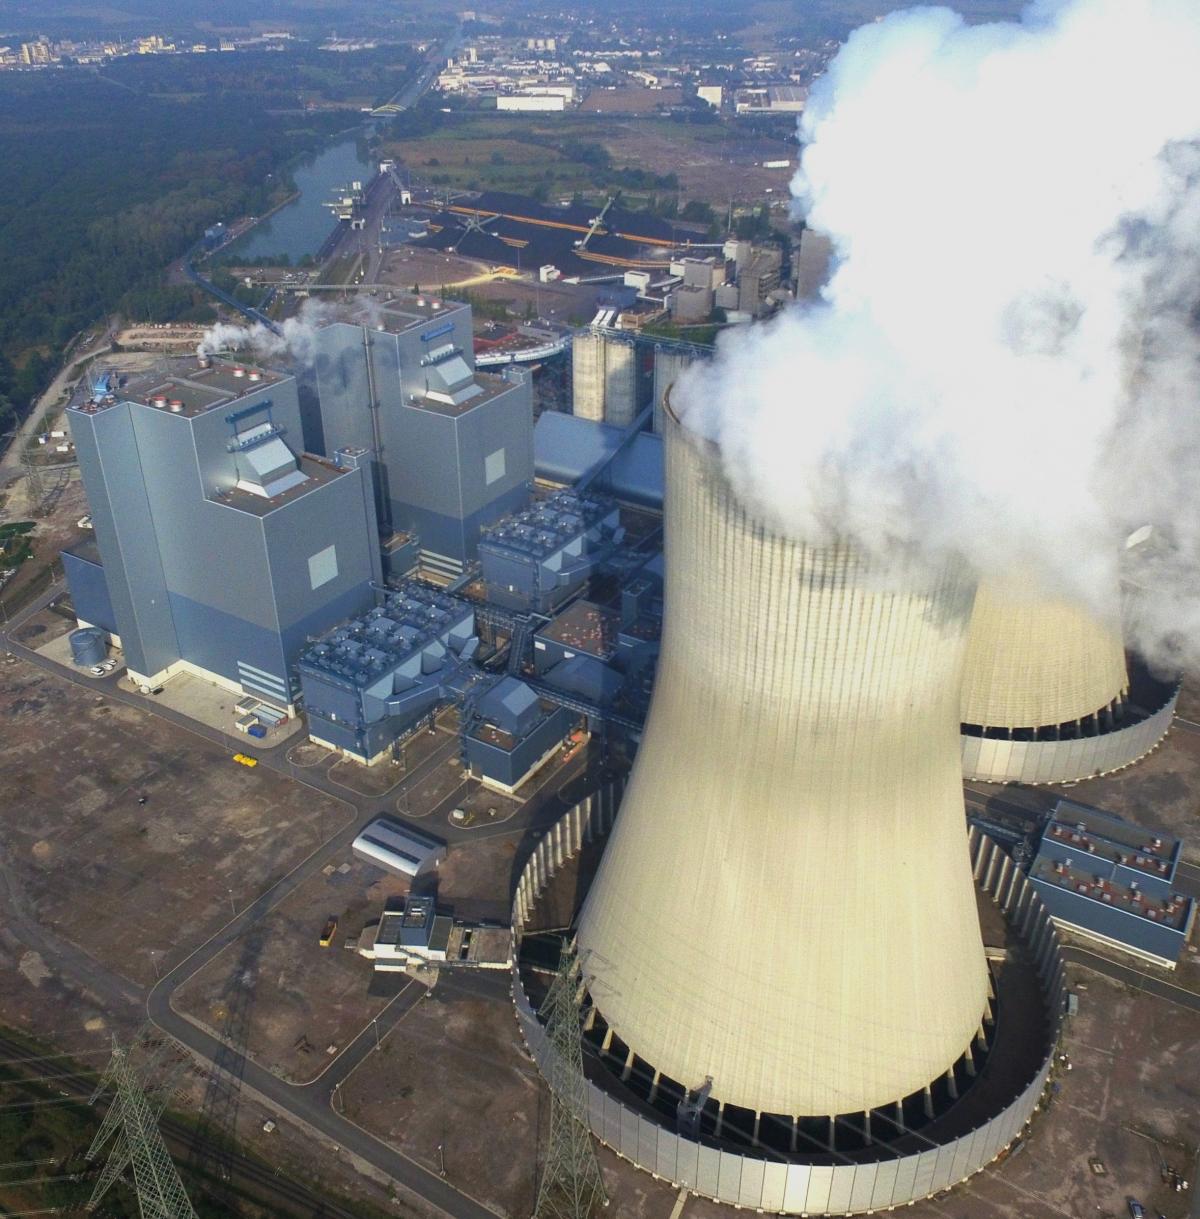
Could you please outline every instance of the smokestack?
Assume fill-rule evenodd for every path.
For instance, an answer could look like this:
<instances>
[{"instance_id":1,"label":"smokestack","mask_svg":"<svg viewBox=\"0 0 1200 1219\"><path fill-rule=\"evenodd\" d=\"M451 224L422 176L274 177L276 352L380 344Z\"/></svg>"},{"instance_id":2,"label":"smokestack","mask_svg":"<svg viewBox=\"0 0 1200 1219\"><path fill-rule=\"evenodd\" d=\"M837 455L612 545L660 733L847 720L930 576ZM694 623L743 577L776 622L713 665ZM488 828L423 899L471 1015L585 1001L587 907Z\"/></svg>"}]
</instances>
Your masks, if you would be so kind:
<instances>
[{"instance_id":1,"label":"smokestack","mask_svg":"<svg viewBox=\"0 0 1200 1219\"><path fill-rule=\"evenodd\" d=\"M859 553L845 543L811 546L775 531L734 495L715 446L688 433L668 406L666 432L666 617L652 709L618 820L582 913L578 933L585 978L598 1016L646 1067L688 1089L711 1077L713 1099L762 1114L813 1117L865 1112L922 1093L968 1055L988 1008L988 982L968 856L959 753L959 692L974 588L965 564L949 561L903 592L884 585Z\"/></svg>"}]
</instances>

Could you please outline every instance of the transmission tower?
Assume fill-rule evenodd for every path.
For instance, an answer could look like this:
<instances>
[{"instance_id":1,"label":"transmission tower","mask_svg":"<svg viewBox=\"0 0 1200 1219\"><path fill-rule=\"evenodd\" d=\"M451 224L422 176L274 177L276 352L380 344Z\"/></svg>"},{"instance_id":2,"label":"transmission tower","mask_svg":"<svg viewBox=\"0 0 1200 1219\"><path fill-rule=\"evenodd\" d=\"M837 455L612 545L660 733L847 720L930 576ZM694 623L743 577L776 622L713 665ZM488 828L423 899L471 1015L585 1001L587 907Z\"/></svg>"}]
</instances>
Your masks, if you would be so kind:
<instances>
[{"instance_id":1,"label":"transmission tower","mask_svg":"<svg viewBox=\"0 0 1200 1219\"><path fill-rule=\"evenodd\" d=\"M26 446L22 446L20 454L20 461L27 480L27 494L29 502L29 510L31 515L40 515L46 496L42 467L35 459L34 451Z\"/></svg>"},{"instance_id":2,"label":"transmission tower","mask_svg":"<svg viewBox=\"0 0 1200 1219\"><path fill-rule=\"evenodd\" d=\"M90 1101L93 1105L102 1093L110 1089L114 1092L106 1115L86 1157L93 1161L107 1144L109 1148L107 1160L85 1209L94 1211L107 1191L132 1164L133 1186L137 1194L142 1219L197 1219L158 1127L158 1119L175 1090L185 1063L179 1062L162 1074L161 1068L168 1047L164 1041L154 1045L143 1030L128 1046L123 1048L114 1034L112 1056ZM152 1050L140 1066L134 1062L134 1052Z\"/></svg>"},{"instance_id":3,"label":"transmission tower","mask_svg":"<svg viewBox=\"0 0 1200 1219\"><path fill-rule=\"evenodd\" d=\"M545 1068L551 1096L549 1139L533 1219L589 1219L597 1205L609 1205L587 1124L587 1091L582 1059L580 1011L577 997L578 969L575 951L564 942L558 970L541 1009L545 1022L549 1051Z\"/></svg>"}]
</instances>

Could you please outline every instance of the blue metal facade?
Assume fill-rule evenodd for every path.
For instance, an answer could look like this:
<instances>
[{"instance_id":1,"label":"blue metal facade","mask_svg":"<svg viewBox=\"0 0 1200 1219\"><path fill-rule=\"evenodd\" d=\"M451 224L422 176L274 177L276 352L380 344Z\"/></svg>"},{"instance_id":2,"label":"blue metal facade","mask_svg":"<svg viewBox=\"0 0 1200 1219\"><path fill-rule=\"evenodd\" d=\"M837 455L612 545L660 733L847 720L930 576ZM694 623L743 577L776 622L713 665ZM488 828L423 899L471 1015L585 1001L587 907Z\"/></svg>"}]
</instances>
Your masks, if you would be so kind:
<instances>
[{"instance_id":1,"label":"blue metal facade","mask_svg":"<svg viewBox=\"0 0 1200 1219\"><path fill-rule=\"evenodd\" d=\"M384 596L382 605L330 632L304 650L298 668L312 735L369 762L445 702L466 692L480 677L469 665L475 635L474 612L468 603L412 580Z\"/></svg>"},{"instance_id":2,"label":"blue metal facade","mask_svg":"<svg viewBox=\"0 0 1200 1219\"><path fill-rule=\"evenodd\" d=\"M369 318L330 322L317 333L314 378L320 398L326 453L347 445L366 449L374 456L378 518L384 536L399 530L417 535L424 557L444 560L452 570L473 558L480 529L526 503L533 475L532 396L529 374L521 368L507 369L504 378L475 374L470 308L423 297L378 304Z\"/></svg>"},{"instance_id":3,"label":"blue metal facade","mask_svg":"<svg viewBox=\"0 0 1200 1219\"><path fill-rule=\"evenodd\" d=\"M605 497L582 495L563 490L488 529L480 539L478 552L489 601L511 609L549 613L583 586L598 565L621 541L617 505Z\"/></svg>"},{"instance_id":4,"label":"blue metal facade","mask_svg":"<svg viewBox=\"0 0 1200 1219\"><path fill-rule=\"evenodd\" d=\"M62 551L61 557L76 616L79 620L101 628L110 634L119 634L103 569L94 545L90 541L78 547Z\"/></svg>"},{"instance_id":5,"label":"blue metal facade","mask_svg":"<svg viewBox=\"0 0 1200 1219\"><path fill-rule=\"evenodd\" d=\"M535 470L538 477L564 485L573 485L605 457L616 453L622 438L622 429L580 417L547 410L539 418L534 431ZM664 484L662 438L647 431L637 435L629 446L619 452L594 485L595 489L606 491L623 501L655 509L662 508Z\"/></svg>"},{"instance_id":6,"label":"blue metal facade","mask_svg":"<svg viewBox=\"0 0 1200 1219\"><path fill-rule=\"evenodd\" d=\"M1174 878L1183 844L1163 832L1148 830L1070 801L1060 800L1042 835L1036 857L1030 866L1030 880L1053 917L1086 934L1097 936L1137 953L1175 964L1186 945L1195 917L1195 903L1174 890Z\"/></svg>"},{"instance_id":7,"label":"blue metal facade","mask_svg":"<svg viewBox=\"0 0 1200 1219\"><path fill-rule=\"evenodd\" d=\"M291 702L297 686L291 669L307 637L370 605L380 569L367 471L295 455L284 439L301 435L295 380L279 375L174 362L132 379L110 398L72 407L71 420L114 618L131 673L155 679L183 661L278 702Z\"/></svg>"}]
</instances>

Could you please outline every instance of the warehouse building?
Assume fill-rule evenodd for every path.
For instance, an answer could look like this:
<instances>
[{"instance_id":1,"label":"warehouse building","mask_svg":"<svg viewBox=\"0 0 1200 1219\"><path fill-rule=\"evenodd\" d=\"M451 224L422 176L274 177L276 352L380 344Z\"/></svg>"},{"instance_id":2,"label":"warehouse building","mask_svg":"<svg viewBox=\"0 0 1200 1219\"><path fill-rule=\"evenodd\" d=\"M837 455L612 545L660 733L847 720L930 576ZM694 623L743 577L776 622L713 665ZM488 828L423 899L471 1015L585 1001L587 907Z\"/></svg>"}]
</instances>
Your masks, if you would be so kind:
<instances>
[{"instance_id":1,"label":"warehouse building","mask_svg":"<svg viewBox=\"0 0 1200 1219\"><path fill-rule=\"evenodd\" d=\"M416 549L425 572L450 580L475 558L480 529L527 504L533 475L531 382L528 372L514 364L500 376L475 372L470 308L425 297L408 297L374 306L368 318L360 312L320 327L315 340L315 378L327 451L353 444L373 455L378 489L377 503L389 576L407 575L404 559Z\"/></svg>"},{"instance_id":2,"label":"warehouse building","mask_svg":"<svg viewBox=\"0 0 1200 1219\"><path fill-rule=\"evenodd\" d=\"M354 855L395 875L415 879L436 870L446 855L445 842L389 817L379 817L368 824L353 841L352 850Z\"/></svg>"},{"instance_id":3,"label":"warehouse building","mask_svg":"<svg viewBox=\"0 0 1200 1219\"><path fill-rule=\"evenodd\" d=\"M511 609L550 613L582 588L597 567L623 540L616 503L606 497L580 494L561 490L484 532L479 545L480 564L489 602Z\"/></svg>"},{"instance_id":4,"label":"warehouse building","mask_svg":"<svg viewBox=\"0 0 1200 1219\"><path fill-rule=\"evenodd\" d=\"M1195 902L1179 893L1173 886L1182 848L1180 840L1161 831L1148 830L1084 805L1060 799L1045 829L1029 872L1030 879L1056 924L1065 929L1173 970L1187 943L1195 918Z\"/></svg>"},{"instance_id":5,"label":"warehouse building","mask_svg":"<svg viewBox=\"0 0 1200 1219\"><path fill-rule=\"evenodd\" d=\"M381 576L371 473L361 449L340 449L327 459L295 450L302 432L296 384L291 376L249 366L191 358L168 360L77 400L68 411L95 532L95 546L64 552L64 565L79 620L102 626L121 643L130 677L148 691L178 671L192 671L228 688L292 711L299 687L293 667L307 639L373 603L371 584Z\"/></svg>"}]
</instances>

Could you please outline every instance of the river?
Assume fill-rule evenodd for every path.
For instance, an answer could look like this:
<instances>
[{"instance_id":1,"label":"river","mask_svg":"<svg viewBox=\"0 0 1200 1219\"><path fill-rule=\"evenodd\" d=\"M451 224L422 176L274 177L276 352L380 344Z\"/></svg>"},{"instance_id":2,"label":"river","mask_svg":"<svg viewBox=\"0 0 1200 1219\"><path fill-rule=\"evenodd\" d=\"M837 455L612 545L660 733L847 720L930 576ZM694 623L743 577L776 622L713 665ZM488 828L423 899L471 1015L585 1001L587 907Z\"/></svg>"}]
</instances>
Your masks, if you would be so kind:
<instances>
[{"instance_id":1,"label":"river","mask_svg":"<svg viewBox=\"0 0 1200 1219\"><path fill-rule=\"evenodd\" d=\"M361 136L351 135L340 139L298 166L292 173L299 195L236 241L224 252L246 262L285 255L295 264L306 255L316 255L337 222L325 203L334 197L338 190L356 180L367 185L375 175L377 167L367 154Z\"/></svg>"}]
</instances>

